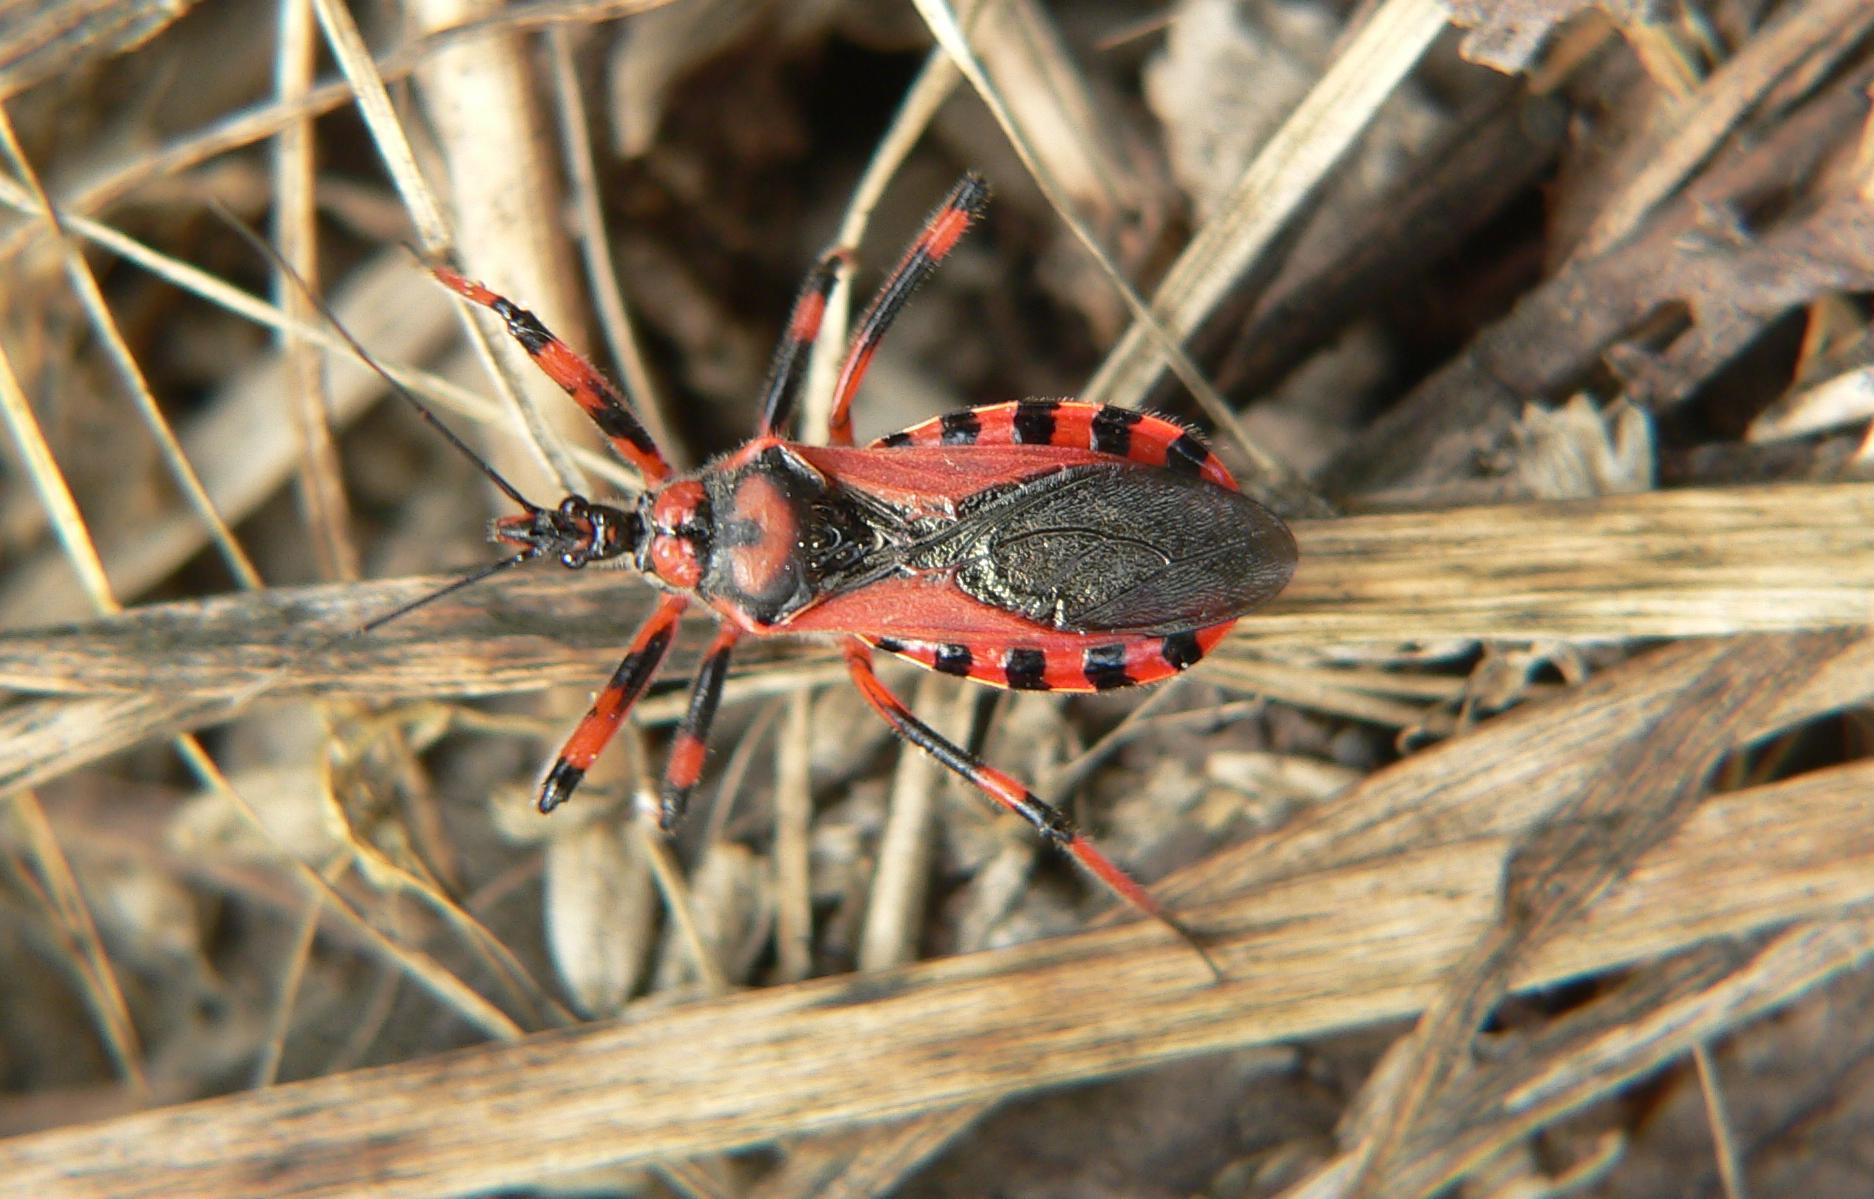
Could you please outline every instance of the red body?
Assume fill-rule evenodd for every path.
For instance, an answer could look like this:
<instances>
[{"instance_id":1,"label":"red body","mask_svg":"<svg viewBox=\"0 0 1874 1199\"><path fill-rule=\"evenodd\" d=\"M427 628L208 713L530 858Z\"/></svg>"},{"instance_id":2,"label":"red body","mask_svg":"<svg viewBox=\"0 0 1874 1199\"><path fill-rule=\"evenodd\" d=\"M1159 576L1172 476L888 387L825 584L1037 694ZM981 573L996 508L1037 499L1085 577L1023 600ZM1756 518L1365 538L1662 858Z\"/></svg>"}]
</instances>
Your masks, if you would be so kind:
<instances>
[{"instance_id":1,"label":"red body","mask_svg":"<svg viewBox=\"0 0 1874 1199\"><path fill-rule=\"evenodd\" d=\"M574 569L599 560L627 561L667 592L542 781L541 810L564 803L658 669L685 607L700 599L722 622L703 660L664 775L663 824L678 820L703 769L705 744L735 642L743 635L799 634L838 638L859 691L892 729L1033 825L1131 905L1185 931L1050 804L928 727L879 681L870 664L873 646L942 672L1017 690L1095 691L1158 681L1199 661L1244 613L1279 593L1293 572L1297 547L1280 518L1247 497L1200 438L1170 420L1070 401L1031 400L957 412L853 448L850 406L878 343L914 289L953 248L986 201L986 185L972 175L959 182L891 273L859 323L836 380L828 447L786 439L805 361L846 250L829 252L802 288L763 390L761 424L753 440L698 472L677 478L621 393L525 310L448 270L437 271L444 284L502 316L511 333L645 479L646 489L628 509L569 496L556 508L540 508L499 482L524 511L496 522L494 536L519 550L504 566L549 556Z\"/></svg>"},{"instance_id":2,"label":"red body","mask_svg":"<svg viewBox=\"0 0 1874 1199\"><path fill-rule=\"evenodd\" d=\"M650 503L657 520L647 557L652 573L668 586L693 591L723 617L750 633L848 634L930 668L1015 689L1089 691L1157 681L1194 663L1246 612L1279 591L1293 570L1294 545L1285 525L1242 493L1212 453L1174 421L1065 401L1025 401L954 414L859 448L819 447L761 437L695 476L667 485Z\"/></svg>"}]
</instances>

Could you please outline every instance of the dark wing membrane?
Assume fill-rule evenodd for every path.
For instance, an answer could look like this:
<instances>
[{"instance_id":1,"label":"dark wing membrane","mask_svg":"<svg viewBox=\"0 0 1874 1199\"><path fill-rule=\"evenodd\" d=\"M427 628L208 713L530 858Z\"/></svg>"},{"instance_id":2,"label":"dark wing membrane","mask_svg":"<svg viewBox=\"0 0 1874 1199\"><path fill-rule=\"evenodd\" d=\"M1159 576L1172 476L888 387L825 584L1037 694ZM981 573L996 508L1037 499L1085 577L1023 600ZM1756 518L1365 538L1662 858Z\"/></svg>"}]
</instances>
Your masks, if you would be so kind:
<instances>
[{"instance_id":1,"label":"dark wing membrane","mask_svg":"<svg viewBox=\"0 0 1874 1199\"><path fill-rule=\"evenodd\" d=\"M1199 479L1130 464L1072 466L976 494L962 505L957 523L914 549L908 564L921 569L953 568L958 588L980 601L1063 631L1165 633L1198 628L1241 615L1279 593L1294 571L1295 547L1291 534L1274 514L1242 494Z\"/></svg>"}]
</instances>

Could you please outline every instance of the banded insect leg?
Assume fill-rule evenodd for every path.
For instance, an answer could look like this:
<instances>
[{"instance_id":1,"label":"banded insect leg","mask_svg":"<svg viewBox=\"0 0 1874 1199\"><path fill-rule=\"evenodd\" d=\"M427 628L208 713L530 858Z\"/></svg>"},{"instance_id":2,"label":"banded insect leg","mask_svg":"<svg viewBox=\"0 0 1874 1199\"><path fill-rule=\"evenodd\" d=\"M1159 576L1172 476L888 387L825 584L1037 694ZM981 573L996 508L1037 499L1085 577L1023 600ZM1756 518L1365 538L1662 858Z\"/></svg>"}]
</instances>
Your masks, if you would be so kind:
<instances>
[{"instance_id":1,"label":"banded insect leg","mask_svg":"<svg viewBox=\"0 0 1874 1199\"><path fill-rule=\"evenodd\" d=\"M824 255L804 283L793 307L787 327L775 348L761 394L758 436L791 437L798 396L805 379L812 349L819 337L828 299L837 281L839 269L851 260L850 252L835 248Z\"/></svg>"},{"instance_id":2,"label":"banded insect leg","mask_svg":"<svg viewBox=\"0 0 1874 1199\"><path fill-rule=\"evenodd\" d=\"M1222 977L1216 965L1194 933L1172 915L1143 886L1112 861L1059 810L1041 800L1016 779L984 763L916 717L903 702L879 680L873 669L871 648L857 639L848 639L844 651L850 673L864 698L899 736L924 751L1005 808L1024 818L1048 841L1089 872L1115 896L1148 917L1164 925L1196 949L1212 972Z\"/></svg>"},{"instance_id":3,"label":"banded insect leg","mask_svg":"<svg viewBox=\"0 0 1874 1199\"><path fill-rule=\"evenodd\" d=\"M435 267L431 271L442 284L474 303L490 309L505 322L508 331L543 372L566 392L586 413L618 454L640 472L647 486L669 478L673 469L632 409L625 395L587 360L554 335L532 312L446 267Z\"/></svg>"},{"instance_id":4,"label":"banded insect leg","mask_svg":"<svg viewBox=\"0 0 1874 1199\"><path fill-rule=\"evenodd\" d=\"M681 821L700 776L706 756L707 739L720 698L732 650L740 635L740 630L725 624L703 657L693 684L688 708L672 743L661 788L660 827L668 833Z\"/></svg>"},{"instance_id":5,"label":"banded insect leg","mask_svg":"<svg viewBox=\"0 0 1874 1199\"><path fill-rule=\"evenodd\" d=\"M982 212L988 197L988 186L982 178L971 173L960 180L933 213L872 300L848 346L837 377L829 422L829 445L850 446L853 442L850 407L872 358L890 326L918 286L936 269Z\"/></svg>"},{"instance_id":6,"label":"banded insect leg","mask_svg":"<svg viewBox=\"0 0 1874 1199\"><path fill-rule=\"evenodd\" d=\"M689 602L685 595L666 595L641 627L617 669L574 730L543 779L538 800L539 811L549 812L568 800L650 682L673 641L679 617Z\"/></svg>"}]
</instances>

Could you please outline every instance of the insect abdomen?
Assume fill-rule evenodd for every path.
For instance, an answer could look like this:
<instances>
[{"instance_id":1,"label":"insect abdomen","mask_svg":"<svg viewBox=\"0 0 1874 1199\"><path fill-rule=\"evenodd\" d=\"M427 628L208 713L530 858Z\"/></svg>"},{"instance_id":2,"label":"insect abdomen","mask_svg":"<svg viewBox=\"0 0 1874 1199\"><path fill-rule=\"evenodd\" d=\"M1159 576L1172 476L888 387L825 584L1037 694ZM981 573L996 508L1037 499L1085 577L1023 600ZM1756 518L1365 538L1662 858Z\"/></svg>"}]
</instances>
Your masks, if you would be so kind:
<instances>
[{"instance_id":1,"label":"insect abdomen","mask_svg":"<svg viewBox=\"0 0 1874 1199\"><path fill-rule=\"evenodd\" d=\"M1236 481L1200 437L1170 419L1130 410L1069 400L1032 399L975 408L945 415L875 441L870 448L892 448L941 445L1048 446L1089 450L1178 474L1202 478L1220 487L1237 490Z\"/></svg>"},{"instance_id":2,"label":"insect abdomen","mask_svg":"<svg viewBox=\"0 0 1874 1199\"><path fill-rule=\"evenodd\" d=\"M863 635L868 643L937 671L1012 690L1092 692L1153 683L1178 674L1200 660L1227 634L1234 622L1226 621L1203 628L1168 634L1104 638L1058 634L1052 637L997 640L973 637L967 644Z\"/></svg>"},{"instance_id":3,"label":"insect abdomen","mask_svg":"<svg viewBox=\"0 0 1874 1199\"><path fill-rule=\"evenodd\" d=\"M907 510L947 513L898 554L903 570L874 579L860 591L828 596L790 624L801 632L846 632L939 672L1013 689L1091 691L1156 682L1190 667L1224 637L1237 617L1279 593L1293 572L1296 552L1292 536L1277 516L1246 496L1201 439L1169 419L1067 400L1028 400L952 413L874 442L862 451L792 447L829 476Z\"/></svg>"}]
</instances>

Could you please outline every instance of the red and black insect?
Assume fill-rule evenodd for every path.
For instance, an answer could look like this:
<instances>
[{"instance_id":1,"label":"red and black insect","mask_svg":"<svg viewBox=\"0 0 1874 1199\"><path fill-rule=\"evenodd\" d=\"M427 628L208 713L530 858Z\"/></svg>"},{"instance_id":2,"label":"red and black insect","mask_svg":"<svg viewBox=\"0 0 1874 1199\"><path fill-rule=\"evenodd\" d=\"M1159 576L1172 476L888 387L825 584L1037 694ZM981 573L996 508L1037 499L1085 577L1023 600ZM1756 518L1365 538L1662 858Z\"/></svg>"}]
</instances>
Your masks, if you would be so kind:
<instances>
[{"instance_id":1,"label":"red and black insect","mask_svg":"<svg viewBox=\"0 0 1874 1199\"><path fill-rule=\"evenodd\" d=\"M704 656L663 777L661 824L679 820L703 767L705 745L735 643L743 636L783 633L837 637L861 694L894 731L1027 821L1131 905L1177 927L1139 884L1108 859L1055 808L923 723L874 674L871 651L879 648L944 673L1023 691L1101 691L1162 680L1198 662L1244 613L1279 593L1295 568L1295 542L1280 518L1241 493L1228 471L1198 437L1170 419L1062 400L1031 400L958 411L855 449L849 408L879 342L914 290L952 250L986 203L987 185L967 175L945 199L866 309L837 374L827 447L788 441L797 394L843 251L828 254L806 281L772 361L755 438L691 475L676 475L620 392L525 309L445 268L435 272L449 288L496 313L537 364L582 407L646 486L631 504L610 505L571 495L553 509L535 506L501 483L524 511L495 521L492 536L520 551L490 570L548 557L573 570L603 560L630 564L665 594L544 777L538 804L546 812L567 800L657 671L683 612L694 603L713 610L721 630Z\"/></svg>"}]
</instances>

